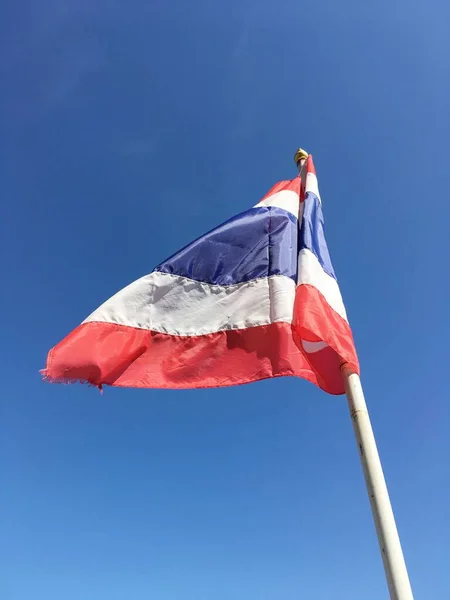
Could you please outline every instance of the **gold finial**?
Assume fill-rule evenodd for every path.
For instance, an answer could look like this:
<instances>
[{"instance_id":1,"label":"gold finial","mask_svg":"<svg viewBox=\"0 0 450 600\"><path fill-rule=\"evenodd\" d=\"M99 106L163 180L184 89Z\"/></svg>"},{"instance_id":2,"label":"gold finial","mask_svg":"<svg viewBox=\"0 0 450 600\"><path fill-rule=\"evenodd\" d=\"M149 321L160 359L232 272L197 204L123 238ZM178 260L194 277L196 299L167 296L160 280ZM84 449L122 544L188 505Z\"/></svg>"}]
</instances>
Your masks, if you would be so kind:
<instances>
[{"instance_id":1,"label":"gold finial","mask_svg":"<svg viewBox=\"0 0 450 600\"><path fill-rule=\"evenodd\" d=\"M300 162L308 157L308 153L304 150L301 148L299 148L296 152L294 156L294 161L298 168L300 163Z\"/></svg>"}]
</instances>

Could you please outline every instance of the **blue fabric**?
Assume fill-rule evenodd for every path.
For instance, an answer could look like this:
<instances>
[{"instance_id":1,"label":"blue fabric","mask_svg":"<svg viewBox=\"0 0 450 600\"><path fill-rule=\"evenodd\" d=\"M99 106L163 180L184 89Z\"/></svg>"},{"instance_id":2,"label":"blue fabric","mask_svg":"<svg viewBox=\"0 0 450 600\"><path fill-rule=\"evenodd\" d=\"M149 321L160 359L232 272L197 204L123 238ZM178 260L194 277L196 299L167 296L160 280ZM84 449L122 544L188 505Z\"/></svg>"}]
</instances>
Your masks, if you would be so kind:
<instances>
[{"instance_id":1,"label":"blue fabric","mask_svg":"<svg viewBox=\"0 0 450 600\"><path fill-rule=\"evenodd\" d=\"M303 216L300 230L299 243L299 251L305 248L309 249L316 257L324 270L327 274L336 279L324 234L324 220L320 201L315 194L308 192L304 202Z\"/></svg>"},{"instance_id":2,"label":"blue fabric","mask_svg":"<svg viewBox=\"0 0 450 600\"><path fill-rule=\"evenodd\" d=\"M297 281L298 220L289 212L277 207L256 207L234 217L187 246L157 267L155 271L179 275L195 280L213 284L230 285L272 275L284 275Z\"/></svg>"}]
</instances>

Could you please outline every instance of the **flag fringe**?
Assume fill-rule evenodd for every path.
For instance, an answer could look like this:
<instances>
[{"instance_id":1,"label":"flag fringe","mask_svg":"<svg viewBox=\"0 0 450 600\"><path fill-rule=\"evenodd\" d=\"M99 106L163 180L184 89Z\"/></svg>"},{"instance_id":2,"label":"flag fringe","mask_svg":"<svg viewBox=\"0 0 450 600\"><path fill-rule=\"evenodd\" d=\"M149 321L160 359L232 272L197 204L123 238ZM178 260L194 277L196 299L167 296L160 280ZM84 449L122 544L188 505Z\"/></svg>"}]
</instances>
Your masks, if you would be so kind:
<instances>
[{"instance_id":1,"label":"flag fringe","mask_svg":"<svg viewBox=\"0 0 450 600\"><path fill-rule=\"evenodd\" d=\"M95 384L87 380L80 379L74 378L69 378L61 377L57 378L49 376L46 369L39 370L39 372L44 382L48 383L64 385L83 384L99 389L100 393L103 394L103 383Z\"/></svg>"}]
</instances>

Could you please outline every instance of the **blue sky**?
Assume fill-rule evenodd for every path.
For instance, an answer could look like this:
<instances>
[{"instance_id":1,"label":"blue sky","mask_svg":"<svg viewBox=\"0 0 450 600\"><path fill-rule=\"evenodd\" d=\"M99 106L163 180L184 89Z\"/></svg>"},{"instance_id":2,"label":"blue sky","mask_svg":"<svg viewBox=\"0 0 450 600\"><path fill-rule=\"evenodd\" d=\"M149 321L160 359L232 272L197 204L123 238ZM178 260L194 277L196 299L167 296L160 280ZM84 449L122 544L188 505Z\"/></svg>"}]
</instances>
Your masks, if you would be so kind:
<instances>
[{"instance_id":1,"label":"blue sky","mask_svg":"<svg viewBox=\"0 0 450 600\"><path fill-rule=\"evenodd\" d=\"M328 396L303 380L284 379L231 389L185 392L107 389L103 396L87 386L49 386L38 375L49 349L107 298L200 234L256 203L275 181L295 175L292 154L299 144L314 154L324 205L328 242L357 342L364 385L416 598L447 599L450 587L449 439L450 409L448 399L449 198L448 141L450 132L449 7L445 2L317 2L181 2L30 0L2 6L0 69L2 223L2 369L0 431L0 590L3 600L278 600L385 599L387 591L345 398Z\"/></svg>"}]
</instances>

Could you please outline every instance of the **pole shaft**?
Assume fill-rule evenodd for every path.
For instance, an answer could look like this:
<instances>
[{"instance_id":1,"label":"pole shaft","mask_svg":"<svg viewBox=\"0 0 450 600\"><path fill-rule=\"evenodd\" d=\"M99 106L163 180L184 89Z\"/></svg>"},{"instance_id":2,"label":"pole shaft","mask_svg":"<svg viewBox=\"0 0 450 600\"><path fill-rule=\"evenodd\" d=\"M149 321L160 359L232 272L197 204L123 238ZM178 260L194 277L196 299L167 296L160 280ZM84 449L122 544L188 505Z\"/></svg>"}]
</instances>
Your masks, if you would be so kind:
<instances>
[{"instance_id":1,"label":"pole shaft","mask_svg":"<svg viewBox=\"0 0 450 600\"><path fill-rule=\"evenodd\" d=\"M359 376L351 371L347 365L342 365L342 372L345 384L349 408L364 474L387 580L391 600L413 600L413 596L394 517L382 468L370 420Z\"/></svg>"}]
</instances>

